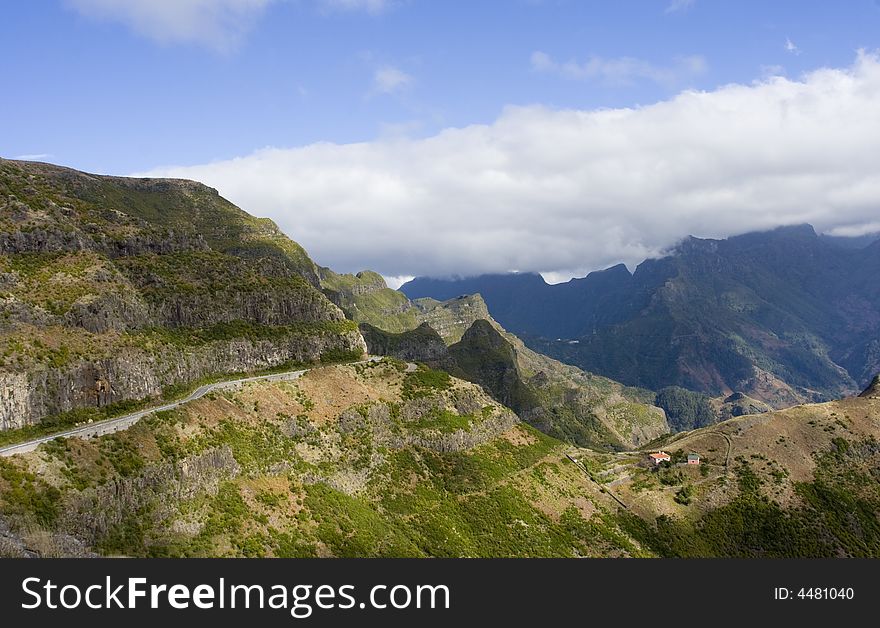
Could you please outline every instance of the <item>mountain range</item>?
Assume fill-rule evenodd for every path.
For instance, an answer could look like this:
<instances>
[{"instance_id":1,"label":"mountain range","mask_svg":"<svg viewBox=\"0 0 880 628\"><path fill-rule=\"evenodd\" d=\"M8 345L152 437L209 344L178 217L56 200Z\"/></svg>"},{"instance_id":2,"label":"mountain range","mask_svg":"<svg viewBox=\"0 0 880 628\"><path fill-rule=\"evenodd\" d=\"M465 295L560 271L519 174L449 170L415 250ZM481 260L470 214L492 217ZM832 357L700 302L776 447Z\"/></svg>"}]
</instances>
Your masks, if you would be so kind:
<instances>
[{"instance_id":1,"label":"mountain range","mask_svg":"<svg viewBox=\"0 0 880 628\"><path fill-rule=\"evenodd\" d=\"M629 385L658 390L674 385L718 396L740 392L776 407L840 397L863 389L880 368L880 241L873 237L849 239L818 235L810 225L799 225L718 240L687 238L664 257L644 261L631 273L623 264L560 284L550 286L537 274L486 275L470 278L444 279L416 278L399 289L411 299L430 297L443 300L464 294L481 294L494 319L537 351Z\"/></svg>"},{"instance_id":2,"label":"mountain range","mask_svg":"<svg viewBox=\"0 0 880 628\"><path fill-rule=\"evenodd\" d=\"M549 341L537 312L545 305L514 287L525 280L537 291L557 290L534 276L506 277L509 311L533 312L528 345L493 316L497 308L477 294L411 299L368 271L348 276L317 265L272 223L249 215L206 186L190 181L96 176L45 164L0 160L0 443L31 442L35 447L0 460L0 556L319 557L880 556L878 483L880 383L876 377L860 396L774 411L742 391L713 399L679 386L647 390L548 357L533 347L579 347L569 339ZM878 283L869 272L877 243L849 241L846 246L802 228L742 239L735 255L724 252L731 242L688 241L668 258L645 263L632 275L620 267L575 283L607 301L581 300L592 317L570 334L584 339L616 326L620 348L608 336L603 347L633 356L607 359L653 373L660 384L702 382L678 378L684 360L703 356L698 368L729 376L726 354L712 352L733 330L751 343L726 345L745 371L758 360L780 360L767 374L814 376L786 351L812 345L818 373L838 372L828 391L852 389L859 377L830 363L870 352ZM143 410L137 421L112 434L96 430L91 438L50 438L61 430L136 411ZM222 387L187 397L202 382L232 379ZM656 466L646 456L662 447L672 460ZM701 333L691 344L668 334L688 329ZM808 387L787 383L791 395L807 396ZM668 370L639 353L651 349ZM243 378L282 371L284 378ZM831 341L851 342L849 354ZM364 350L385 357L364 361Z\"/></svg>"},{"instance_id":3,"label":"mountain range","mask_svg":"<svg viewBox=\"0 0 880 628\"><path fill-rule=\"evenodd\" d=\"M338 275L322 268L322 282L330 299L341 305L348 316L359 323L370 353L421 362L482 386L497 401L514 410L521 418L549 435L580 445L604 449L625 449L638 446L672 430L663 411L654 405L655 395L650 391L621 385L617 382L560 362L532 350L493 319L481 295L468 295L442 301L426 298L410 301L401 293L388 288L381 276L367 271L352 275ZM717 413L709 410L711 422Z\"/></svg>"}]
</instances>

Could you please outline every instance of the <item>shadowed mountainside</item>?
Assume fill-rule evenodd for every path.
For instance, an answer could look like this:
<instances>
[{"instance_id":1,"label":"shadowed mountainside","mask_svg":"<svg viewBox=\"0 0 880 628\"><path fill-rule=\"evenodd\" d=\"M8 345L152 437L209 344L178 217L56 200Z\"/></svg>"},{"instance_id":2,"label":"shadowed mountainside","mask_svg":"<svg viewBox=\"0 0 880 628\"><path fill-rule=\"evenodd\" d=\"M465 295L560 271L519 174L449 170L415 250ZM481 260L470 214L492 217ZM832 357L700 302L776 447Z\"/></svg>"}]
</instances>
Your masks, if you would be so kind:
<instances>
[{"instance_id":1,"label":"shadowed mountainside","mask_svg":"<svg viewBox=\"0 0 880 628\"><path fill-rule=\"evenodd\" d=\"M880 241L863 239L856 243L819 235L809 226L799 226L717 240L687 239L665 258L643 261L632 275L621 265L558 285L547 285L539 275L493 275L457 280L416 279L400 288L409 298L445 298L478 292L485 300L493 317L539 352L631 385L654 390L677 385L717 396L739 392L777 407L853 394L867 383L880 368Z\"/></svg>"}]
</instances>

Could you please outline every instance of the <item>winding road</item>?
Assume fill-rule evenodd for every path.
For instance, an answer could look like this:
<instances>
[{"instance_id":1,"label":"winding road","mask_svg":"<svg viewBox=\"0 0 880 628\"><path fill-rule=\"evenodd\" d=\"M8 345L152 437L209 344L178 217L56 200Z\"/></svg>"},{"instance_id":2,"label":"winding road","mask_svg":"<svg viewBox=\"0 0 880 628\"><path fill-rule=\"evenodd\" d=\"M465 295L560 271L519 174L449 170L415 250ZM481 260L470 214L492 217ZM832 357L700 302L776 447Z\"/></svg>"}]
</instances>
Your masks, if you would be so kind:
<instances>
[{"instance_id":1,"label":"winding road","mask_svg":"<svg viewBox=\"0 0 880 628\"><path fill-rule=\"evenodd\" d=\"M117 432L127 429L145 417L153 413L173 409L198 399L213 391L238 387L243 384L259 381L289 381L297 379L312 369L304 369L259 376L254 376L208 384L199 387L186 397L160 406L145 409L126 415L87 424L72 429L0 448L0 458L33 451L41 444L60 438L78 437L87 439ZM368 359L348 364L362 364L380 361L383 357L375 356Z\"/></svg>"}]
</instances>

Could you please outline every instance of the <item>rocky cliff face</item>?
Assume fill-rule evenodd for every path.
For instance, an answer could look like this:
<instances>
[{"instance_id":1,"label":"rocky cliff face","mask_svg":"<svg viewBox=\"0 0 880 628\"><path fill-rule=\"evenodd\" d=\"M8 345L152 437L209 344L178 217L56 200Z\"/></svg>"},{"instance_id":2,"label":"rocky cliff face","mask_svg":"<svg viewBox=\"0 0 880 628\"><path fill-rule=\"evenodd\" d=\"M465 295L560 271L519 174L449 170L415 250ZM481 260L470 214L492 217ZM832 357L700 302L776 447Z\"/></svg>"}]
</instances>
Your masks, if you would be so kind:
<instances>
[{"instance_id":1,"label":"rocky cliff face","mask_svg":"<svg viewBox=\"0 0 880 628\"><path fill-rule=\"evenodd\" d=\"M236 477L241 470L229 447L224 446L212 449L178 462L166 462L150 466L138 475L117 478L103 485L68 494L62 507L58 530L79 540L87 546L93 546L115 529L119 529L134 515L142 518L138 524L144 526L163 526L178 514L181 503L200 495L215 496L220 482Z\"/></svg>"},{"instance_id":2,"label":"rocky cliff face","mask_svg":"<svg viewBox=\"0 0 880 628\"><path fill-rule=\"evenodd\" d=\"M405 361L416 362L422 362L435 365L443 363L448 355L448 348L439 334L427 323L423 323L416 329L399 334L389 333L367 323L361 323L360 328L368 348L369 353L376 355L391 356Z\"/></svg>"},{"instance_id":3,"label":"rocky cliff face","mask_svg":"<svg viewBox=\"0 0 880 628\"><path fill-rule=\"evenodd\" d=\"M215 190L191 181L102 177L48 165L0 160L0 430L19 428L68 411L157 396L169 386L185 385L206 377L363 352L366 348L357 329L320 291L317 268L299 246L285 237L271 221L254 218L220 197Z\"/></svg>"},{"instance_id":4,"label":"rocky cliff face","mask_svg":"<svg viewBox=\"0 0 880 628\"><path fill-rule=\"evenodd\" d=\"M453 344L459 342L475 321L487 321L491 319L487 306L480 294L456 297L442 302L430 298L416 299L413 303L418 310L418 316L419 320L429 325L438 332L447 344Z\"/></svg>"},{"instance_id":5,"label":"rocky cliff face","mask_svg":"<svg viewBox=\"0 0 880 628\"><path fill-rule=\"evenodd\" d=\"M102 359L77 361L63 367L36 369L26 373L0 373L0 429L15 429L38 423L44 417L56 415L80 408L99 408L119 402L160 397L169 387L182 386L217 374L243 373L295 364L316 363L329 353L340 350L356 353L365 351L362 337L355 329L346 332L327 334L294 335L271 340L255 341L245 338L211 342L190 348L162 347L151 350L133 347Z\"/></svg>"}]
</instances>

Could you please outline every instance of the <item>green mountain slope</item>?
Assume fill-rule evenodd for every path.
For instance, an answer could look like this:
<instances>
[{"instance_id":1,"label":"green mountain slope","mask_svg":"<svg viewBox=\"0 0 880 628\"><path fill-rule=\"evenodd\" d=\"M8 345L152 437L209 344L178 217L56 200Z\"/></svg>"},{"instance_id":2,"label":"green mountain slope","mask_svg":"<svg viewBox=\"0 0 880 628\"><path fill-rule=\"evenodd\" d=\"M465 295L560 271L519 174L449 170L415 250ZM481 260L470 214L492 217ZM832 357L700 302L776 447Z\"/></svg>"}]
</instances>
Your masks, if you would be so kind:
<instances>
[{"instance_id":1,"label":"green mountain slope","mask_svg":"<svg viewBox=\"0 0 880 628\"><path fill-rule=\"evenodd\" d=\"M379 275L364 271L356 276L322 273L322 285L334 301L341 304L350 316L361 323L361 329L371 353L424 362L483 386L500 402L512 408L529 423L548 434L579 445L603 448L628 448L651 440L670 431L663 412L652 405L655 396L648 391L623 386L613 381L558 362L529 348L518 338L501 327L491 316L480 294L455 297L445 301L424 298L410 301L399 292L389 290ZM440 339L450 347L445 351Z\"/></svg>"},{"instance_id":2,"label":"green mountain slope","mask_svg":"<svg viewBox=\"0 0 880 628\"><path fill-rule=\"evenodd\" d=\"M316 267L300 247L283 235L271 221L252 217L219 196L215 190L191 181L118 178L92 175L50 165L1 160L0 169L0 430L46 430L101 416L115 409L152 399L214 376L361 354L365 348L355 325L320 292Z\"/></svg>"},{"instance_id":3,"label":"green mountain slope","mask_svg":"<svg viewBox=\"0 0 880 628\"><path fill-rule=\"evenodd\" d=\"M420 322L417 311L405 296L399 292L388 287L381 275L370 271L363 271L355 275L349 274L338 274L327 268L319 268L320 284L328 298L345 311L349 318L359 323L375 323L380 320L385 329L395 332L399 332L415 328Z\"/></svg>"},{"instance_id":4,"label":"green mountain slope","mask_svg":"<svg viewBox=\"0 0 880 628\"><path fill-rule=\"evenodd\" d=\"M145 420L123 433L87 441L58 441L24 456L0 460L0 553L17 556L33 550L43 555L98 554L140 556L620 556L643 554L616 522L612 504L565 455L566 446L522 424L512 412L493 401L479 387L425 370L406 374L404 365L391 362L317 369L294 383L254 383Z\"/></svg>"},{"instance_id":5,"label":"green mountain slope","mask_svg":"<svg viewBox=\"0 0 880 628\"><path fill-rule=\"evenodd\" d=\"M414 330L395 334L364 324L360 326L371 353L421 361L482 386L498 401L511 408L526 421L551 436L583 446L618 449L630 448L654 439L670 431L662 410L651 405L654 395L647 391L628 388L610 380L580 371L532 351L514 336L505 332L492 320L478 319L472 322L459 341L446 348L440 341L440 336L426 322ZM470 311L481 311L475 303ZM456 306L460 307L462 299L456 299ZM470 297L470 301L478 301L480 297Z\"/></svg>"},{"instance_id":6,"label":"green mountain slope","mask_svg":"<svg viewBox=\"0 0 880 628\"><path fill-rule=\"evenodd\" d=\"M90 440L55 441L25 455L0 459L0 555L255 556L862 556L880 557L879 493L877 479L880 402L875 395L739 418L676 436L661 446L673 455L673 464L654 470L641 452L600 452L572 447L532 429L475 385L423 368L409 373L404 363L386 362L320 368L293 382L258 382L211 395L174 411L151 416L127 431ZM699 467L679 464L692 451L702 456Z\"/></svg>"},{"instance_id":7,"label":"green mountain slope","mask_svg":"<svg viewBox=\"0 0 880 628\"><path fill-rule=\"evenodd\" d=\"M610 460L586 462L630 509L628 532L659 554L669 556L776 557L876 557L880 556L880 486L878 482L880 401L870 396L794 407L785 410L737 418L677 436L660 446L672 454L674 465L656 471L646 464L644 455L620 455ZM697 467L678 463L693 451L702 457Z\"/></svg>"}]
</instances>

